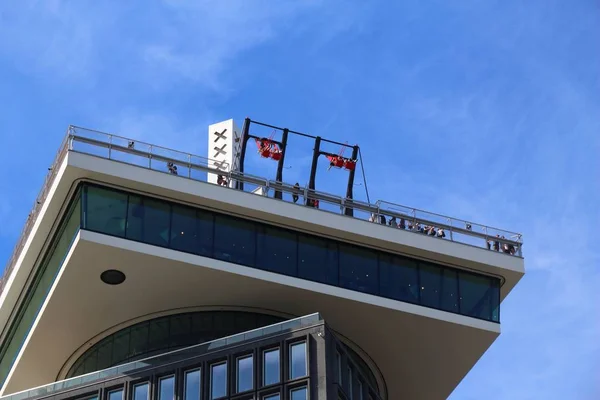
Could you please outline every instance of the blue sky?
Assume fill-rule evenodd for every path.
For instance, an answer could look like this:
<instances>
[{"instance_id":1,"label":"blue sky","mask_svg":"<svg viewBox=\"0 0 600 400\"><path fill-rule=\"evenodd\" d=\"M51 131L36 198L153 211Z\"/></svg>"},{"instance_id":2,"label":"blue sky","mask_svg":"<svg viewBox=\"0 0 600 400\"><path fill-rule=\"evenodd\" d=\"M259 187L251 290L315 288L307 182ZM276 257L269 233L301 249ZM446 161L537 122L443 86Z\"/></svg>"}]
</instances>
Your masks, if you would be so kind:
<instances>
[{"instance_id":1,"label":"blue sky","mask_svg":"<svg viewBox=\"0 0 600 400\"><path fill-rule=\"evenodd\" d=\"M7 260L68 124L76 124L201 154L206 152L206 125L233 117L241 124L244 116L362 146L371 199L388 200L524 233L527 274L502 307L502 335L455 391L451 399L596 399L600 397L600 257L597 242L600 184L600 5L594 0L462 1L343 2L338 0L104 1L20 0L0 4L0 146L6 150L0 174L0 260ZM300 156L291 158L286 180L300 180L308 159ZM323 189L337 190L334 171L320 180ZM272 167L255 165L271 175Z\"/></svg>"}]
</instances>

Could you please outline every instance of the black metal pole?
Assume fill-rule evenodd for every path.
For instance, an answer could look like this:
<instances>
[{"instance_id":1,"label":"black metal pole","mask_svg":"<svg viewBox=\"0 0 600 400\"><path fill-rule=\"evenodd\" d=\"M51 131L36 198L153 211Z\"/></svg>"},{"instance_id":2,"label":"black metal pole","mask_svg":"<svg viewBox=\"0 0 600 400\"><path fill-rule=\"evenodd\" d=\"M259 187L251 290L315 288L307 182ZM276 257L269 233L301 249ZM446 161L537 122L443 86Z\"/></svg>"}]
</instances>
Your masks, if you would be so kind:
<instances>
[{"instance_id":1,"label":"black metal pole","mask_svg":"<svg viewBox=\"0 0 600 400\"><path fill-rule=\"evenodd\" d=\"M315 142L313 152L313 157L311 167L309 182L308 186L309 190L315 190L316 170L317 172L318 159L320 155L320 147L321 137L317 136L315 139ZM314 202L306 200L306 205L312 206Z\"/></svg>"},{"instance_id":2,"label":"black metal pole","mask_svg":"<svg viewBox=\"0 0 600 400\"><path fill-rule=\"evenodd\" d=\"M353 199L353 190L355 174L356 164L355 168L349 171L348 179L348 183L346 195L346 199ZM358 156L359 148L356 144L353 148L351 159L358 162ZM345 211L345 215L353 216L353 208L346 207Z\"/></svg>"},{"instance_id":3,"label":"black metal pole","mask_svg":"<svg viewBox=\"0 0 600 400\"><path fill-rule=\"evenodd\" d=\"M249 130L251 122L250 118L246 117L244 121L242 132L242 141L240 155L239 171L242 175L244 171L244 164L248 138L249 140ZM244 191L244 182L237 179L236 184L236 189Z\"/></svg>"},{"instance_id":4,"label":"black metal pole","mask_svg":"<svg viewBox=\"0 0 600 400\"><path fill-rule=\"evenodd\" d=\"M289 130L286 128L284 128L280 145L281 154L281 158L278 162L276 176L276 182L280 183L284 181L282 176L284 164L286 150L287 146L287 142ZM282 191L275 191L274 197L278 199L282 199Z\"/></svg>"}]
</instances>

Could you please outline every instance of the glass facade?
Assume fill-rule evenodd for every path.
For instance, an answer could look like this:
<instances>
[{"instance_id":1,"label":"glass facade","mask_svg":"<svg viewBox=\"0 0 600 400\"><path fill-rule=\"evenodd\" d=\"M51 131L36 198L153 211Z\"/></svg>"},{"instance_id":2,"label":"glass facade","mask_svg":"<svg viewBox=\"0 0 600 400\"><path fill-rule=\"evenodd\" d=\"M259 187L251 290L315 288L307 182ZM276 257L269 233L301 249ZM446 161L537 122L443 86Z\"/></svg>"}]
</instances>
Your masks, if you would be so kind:
<instances>
[{"instance_id":1,"label":"glass facade","mask_svg":"<svg viewBox=\"0 0 600 400\"><path fill-rule=\"evenodd\" d=\"M85 184L83 194L84 217L82 224L85 229L221 260L361 292L425 306L495 322L499 322L500 283L499 279L341 242L260 223L152 198Z\"/></svg>"},{"instance_id":2,"label":"glass facade","mask_svg":"<svg viewBox=\"0 0 600 400\"><path fill-rule=\"evenodd\" d=\"M157 318L132 325L104 338L85 352L74 364L67 374L68 378L107 368L127 362L178 349L243 332L283 321L282 318L257 313L226 311L205 311L203 312L183 313Z\"/></svg>"}]
</instances>

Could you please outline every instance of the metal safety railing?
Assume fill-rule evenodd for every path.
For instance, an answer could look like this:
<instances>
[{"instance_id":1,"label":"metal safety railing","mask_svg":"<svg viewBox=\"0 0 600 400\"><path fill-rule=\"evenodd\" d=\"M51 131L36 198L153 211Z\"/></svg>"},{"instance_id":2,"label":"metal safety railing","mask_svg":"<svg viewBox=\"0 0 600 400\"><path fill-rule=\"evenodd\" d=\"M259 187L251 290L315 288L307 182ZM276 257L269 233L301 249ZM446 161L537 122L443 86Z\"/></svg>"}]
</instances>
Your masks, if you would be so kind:
<instances>
[{"instance_id":1,"label":"metal safety railing","mask_svg":"<svg viewBox=\"0 0 600 400\"><path fill-rule=\"evenodd\" d=\"M352 209L353 218L379 223L384 222L389 229L402 229L417 234L428 235L435 239L446 240L484 248L512 256L522 257L523 240L521 234L409 207L380 200L374 203L365 202L297 186L231 170L228 164L200 156L167 148L120 136L74 126L70 126L67 134L52 165L11 257L5 269L3 277L0 282L0 294L3 289L38 215L56 175L58 167L68 151L79 152L200 181L208 181L208 177L216 175L220 178L214 180L229 188L235 188L237 182L243 182L246 190L271 198L276 191L290 195L283 200L301 205L309 205L323 211L346 215L348 209Z\"/></svg>"}]
</instances>

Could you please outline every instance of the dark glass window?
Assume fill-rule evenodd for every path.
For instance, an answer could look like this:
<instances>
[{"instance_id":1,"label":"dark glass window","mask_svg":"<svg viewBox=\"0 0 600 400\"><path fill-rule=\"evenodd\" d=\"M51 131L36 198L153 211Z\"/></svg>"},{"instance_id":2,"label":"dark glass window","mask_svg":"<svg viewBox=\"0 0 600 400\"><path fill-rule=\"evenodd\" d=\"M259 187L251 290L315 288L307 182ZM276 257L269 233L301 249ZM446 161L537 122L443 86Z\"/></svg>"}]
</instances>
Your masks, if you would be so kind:
<instances>
[{"instance_id":1,"label":"dark glass window","mask_svg":"<svg viewBox=\"0 0 600 400\"><path fill-rule=\"evenodd\" d=\"M340 386L342 383L342 366L341 357L340 353L336 351L336 366L337 378L337 382Z\"/></svg>"},{"instance_id":2,"label":"dark glass window","mask_svg":"<svg viewBox=\"0 0 600 400\"><path fill-rule=\"evenodd\" d=\"M253 388L253 358L250 354L250 356L241 357L237 359L237 369L236 390L238 393L250 390Z\"/></svg>"},{"instance_id":3,"label":"dark glass window","mask_svg":"<svg viewBox=\"0 0 600 400\"><path fill-rule=\"evenodd\" d=\"M289 368L290 375L290 379L295 379L303 377L307 375L307 355L306 342L290 344L290 370Z\"/></svg>"},{"instance_id":4,"label":"dark glass window","mask_svg":"<svg viewBox=\"0 0 600 400\"><path fill-rule=\"evenodd\" d=\"M169 246L170 227L170 204L165 202L148 198L144 198L143 202L144 218L144 223L143 240L147 243L160 246Z\"/></svg>"},{"instance_id":5,"label":"dark glass window","mask_svg":"<svg viewBox=\"0 0 600 400\"><path fill-rule=\"evenodd\" d=\"M458 276L457 271L452 270L448 269L442 269L441 294L441 309L446 311L457 312L459 311L458 286Z\"/></svg>"},{"instance_id":6,"label":"dark glass window","mask_svg":"<svg viewBox=\"0 0 600 400\"><path fill-rule=\"evenodd\" d=\"M441 285L442 279L441 268L435 265L423 262L419 263L421 294L421 304L430 307L440 308L441 290Z\"/></svg>"},{"instance_id":7,"label":"dark glass window","mask_svg":"<svg viewBox=\"0 0 600 400\"><path fill-rule=\"evenodd\" d=\"M128 198L127 218L126 235L128 239L136 240L140 241L143 240L143 224L145 211L144 210L142 202L142 197L130 194Z\"/></svg>"},{"instance_id":8,"label":"dark glass window","mask_svg":"<svg viewBox=\"0 0 600 400\"><path fill-rule=\"evenodd\" d=\"M297 239L295 233L279 228L263 225L258 227L257 238L257 267L266 270L292 276L296 276L297 256Z\"/></svg>"},{"instance_id":9,"label":"dark glass window","mask_svg":"<svg viewBox=\"0 0 600 400\"><path fill-rule=\"evenodd\" d=\"M121 389L117 390L115 390L108 393L108 400L123 400L123 390Z\"/></svg>"},{"instance_id":10,"label":"dark glass window","mask_svg":"<svg viewBox=\"0 0 600 400\"><path fill-rule=\"evenodd\" d=\"M460 294L460 309L462 314L479 318L490 319L491 313L491 303L492 287L490 278L476 275L466 272L459 272L460 280L459 284Z\"/></svg>"},{"instance_id":11,"label":"dark glass window","mask_svg":"<svg viewBox=\"0 0 600 400\"><path fill-rule=\"evenodd\" d=\"M488 320L499 321L500 295L500 279L493 278L399 256L292 231L243 219L136 195L91 186L84 188L87 195L84 210L84 225L90 229L149 243L287 275L407 302L413 303ZM83 363L79 363L77 368L88 369ZM89 358L89 369L94 361Z\"/></svg>"},{"instance_id":12,"label":"dark glass window","mask_svg":"<svg viewBox=\"0 0 600 400\"><path fill-rule=\"evenodd\" d=\"M490 279L491 289L491 305L492 313L491 320L499 323L500 301L500 285L498 279Z\"/></svg>"},{"instance_id":13,"label":"dark glass window","mask_svg":"<svg viewBox=\"0 0 600 400\"><path fill-rule=\"evenodd\" d=\"M198 222L197 228L199 241L199 249L197 254L204 256L211 257L213 256L214 232L215 227L214 222L215 219L213 214L209 212L201 210L197 210L197 214Z\"/></svg>"},{"instance_id":14,"label":"dark glass window","mask_svg":"<svg viewBox=\"0 0 600 400\"><path fill-rule=\"evenodd\" d=\"M263 385L265 386L278 383L280 382L280 353L279 349L271 349L263 352Z\"/></svg>"},{"instance_id":15,"label":"dark glass window","mask_svg":"<svg viewBox=\"0 0 600 400\"><path fill-rule=\"evenodd\" d=\"M171 233L170 246L173 249L195 254L199 253L199 239L197 229L198 219L194 208L177 205L173 205L172 208Z\"/></svg>"},{"instance_id":16,"label":"dark glass window","mask_svg":"<svg viewBox=\"0 0 600 400\"><path fill-rule=\"evenodd\" d=\"M326 239L302 234L298 234L298 276L301 278L326 284L333 285L338 285L338 251L336 243Z\"/></svg>"},{"instance_id":17,"label":"dark glass window","mask_svg":"<svg viewBox=\"0 0 600 400\"><path fill-rule=\"evenodd\" d=\"M303 388L296 389L292 389L290 392L290 400L307 400L308 396L307 388L303 386Z\"/></svg>"},{"instance_id":18,"label":"dark glass window","mask_svg":"<svg viewBox=\"0 0 600 400\"><path fill-rule=\"evenodd\" d=\"M87 208L84 212L84 228L90 230L104 233L120 237L125 236L125 231L127 211L127 194L111 190L93 186L89 186L83 189L87 191Z\"/></svg>"},{"instance_id":19,"label":"dark glass window","mask_svg":"<svg viewBox=\"0 0 600 400\"><path fill-rule=\"evenodd\" d=\"M348 381L347 386L348 392L347 390L349 400L353 400L353 378L352 369L349 367L347 367Z\"/></svg>"},{"instance_id":20,"label":"dark glass window","mask_svg":"<svg viewBox=\"0 0 600 400\"><path fill-rule=\"evenodd\" d=\"M215 218L215 244L214 249L216 258L226 261L253 267L255 263L256 235L254 223L236 218L218 215Z\"/></svg>"},{"instance_id":21,"label":"dark glass window","mask_svg":"<svg viewBox=\"0 0 600 400\"><path fill-rule=\"evenodd\" d=\"M210 389L211 396L211 400L216 399L227 396L227 364L225 361L224 363L216 364L211 366Z\"/></svg>"},{"instance_id":22,"label":"dark glass window","mask_svg":"<svg viewBox=\"0 0 600 400\"><path fill-rule=\"evenodd\" d=\"M129 349L130 333L130 329L124 329L116 334L113 339L112 363L118 363L126 360L128 355Z\"/></svg>"},{"instance_id":23,"label":"dark glass window","mask_svg":"<svg viewBox=\"0 0 600 400\"><path fill-rule=\"evenodd\" d=\"M133 391L133 400L148 400L149 392L149 385L148 383L144 383L142 384L138 384L134 386Z\"/></svg>"},{"instance_id":24,"label":"dark glass window","mask_svg":"<svg viewBox=\"0 0 600 400\"><path fill-rule=\"evenodd\" d=\"M377 254L373 251L343 244L340 244L339 262L340 270L340 286L349 289L372 294L378 294L378 267Z\"/></svg>"},{"instance_id":25,"label":"dark glass window","mask_svg":"<svg viewBox=\"0 0 600 400\"><path fill-rule=\"evenodd\" d=\"M159 379L158 400L174 400L175 392L175 376L170 376Z\"/></svg>"},{"instance_id":26,"label":"dark glass window","mask_svg":"<svg viewBox=\"0 0 600 400\"><path fill-rule=\"evenodd\" d=\"M184 378L184 400L200 400L201 396L201 369L186 372Z\"/></svg>"},{"instance_id":27,"label":"dark glass window","mask_svg":"<svg viewBox=\"0 0 600 400\"><path fill-rule=\"evenodd\" d=\"M154 351L164 349L169 347L165 345L169 338L169 318L159 318L154 320L150 321L149 327L148 346L148 351Z\"/></svg>"},{"instance_id":28,"label":"dark glass window","mask_svg":"<svg viewBox=\"0 0 600 400\"><path fill-rule=\"evenodd\" d=\"M419 303L419 288L418 284L419 280L417 264L415 261L403 257L387 255L380 255L380 260L379 264L380 272L380 295L397 300L414 303Z\"/></svg>"}]
</instances>

